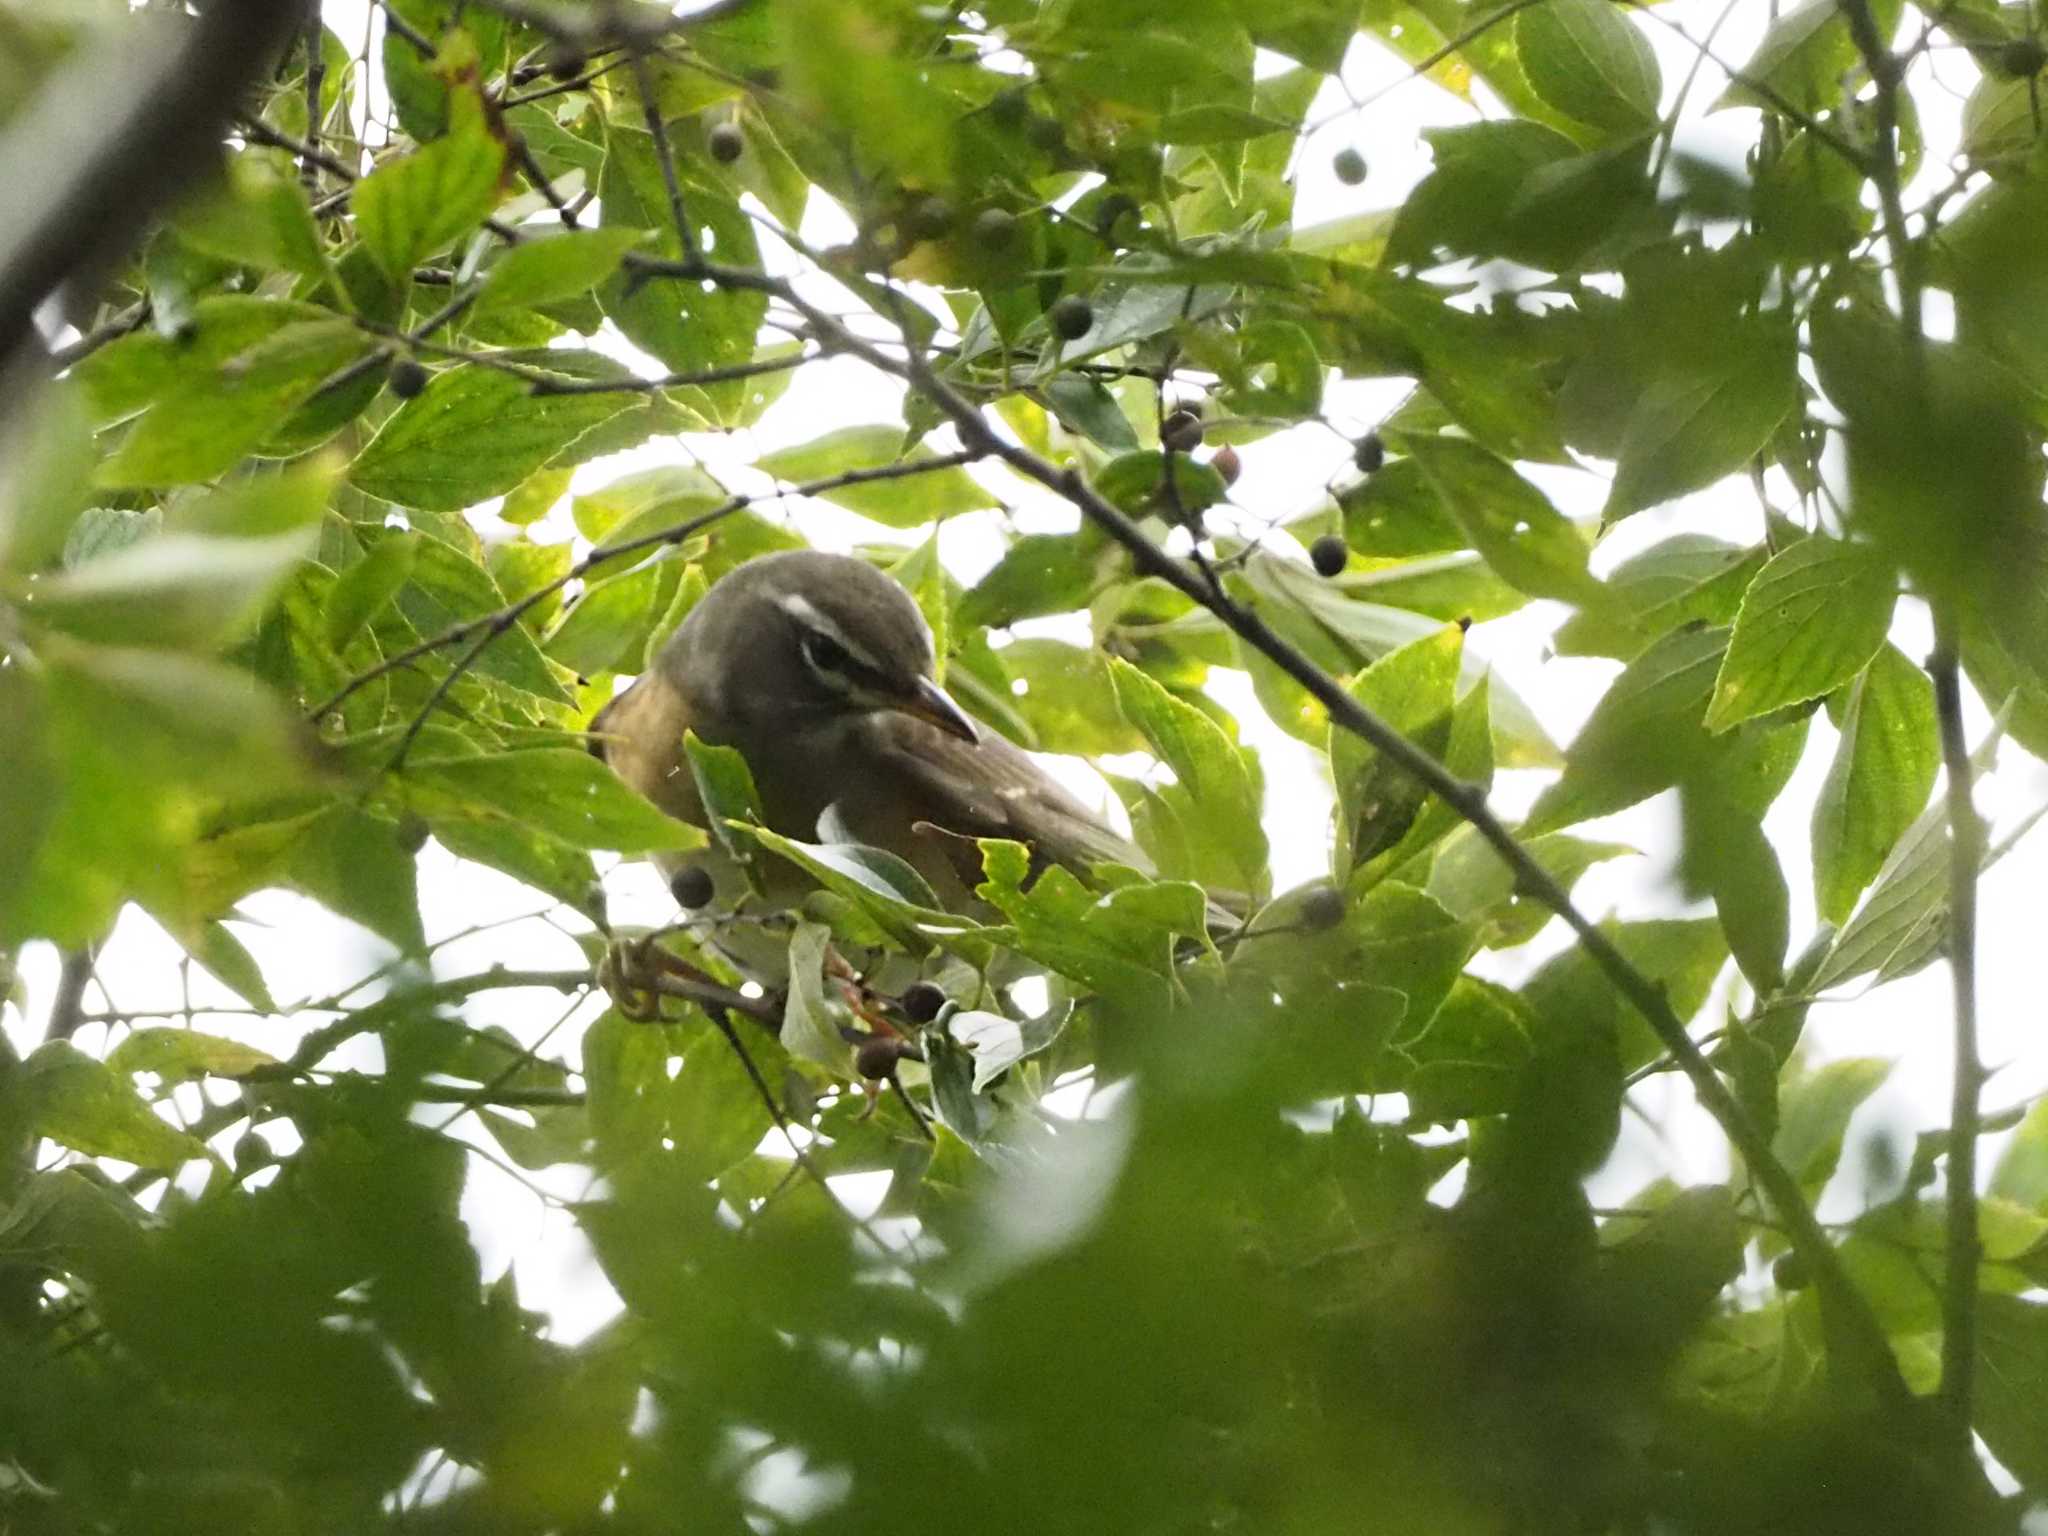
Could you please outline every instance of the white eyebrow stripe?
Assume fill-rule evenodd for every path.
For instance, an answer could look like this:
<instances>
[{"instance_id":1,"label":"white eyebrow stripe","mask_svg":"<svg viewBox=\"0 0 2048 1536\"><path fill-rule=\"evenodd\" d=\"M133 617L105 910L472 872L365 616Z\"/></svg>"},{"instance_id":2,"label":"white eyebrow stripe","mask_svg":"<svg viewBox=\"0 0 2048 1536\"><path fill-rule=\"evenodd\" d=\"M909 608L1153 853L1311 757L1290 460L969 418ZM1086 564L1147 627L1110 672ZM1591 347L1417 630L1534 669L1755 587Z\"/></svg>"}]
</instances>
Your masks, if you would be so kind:
<instances>
[{"instance_id":1,"label":"white eyebrow stripe","mask_svg":"<svg viewBox=\"0 0 2048 1536\"><path fill-rule=\"evenodd\" d=\"M787 593L776 599L782 610L800 623L832 639L857 661L872 671L881 670L870 654L848 636L844 630L798 593Z\"/></svg>"}]
</instances>

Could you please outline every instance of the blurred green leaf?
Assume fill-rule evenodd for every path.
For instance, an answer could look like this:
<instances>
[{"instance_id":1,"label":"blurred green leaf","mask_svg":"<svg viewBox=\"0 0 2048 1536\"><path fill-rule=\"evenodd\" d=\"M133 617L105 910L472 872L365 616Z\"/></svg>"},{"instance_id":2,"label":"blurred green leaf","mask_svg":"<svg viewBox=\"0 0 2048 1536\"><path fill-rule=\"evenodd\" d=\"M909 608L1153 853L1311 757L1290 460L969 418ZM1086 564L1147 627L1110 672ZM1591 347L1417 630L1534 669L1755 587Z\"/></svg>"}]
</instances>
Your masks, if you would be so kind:
<instances>
[{"instance_id":1,"label":"blurred green leaf","mask_svg":"<svg viewBox=\"0 0 2048 1536\"><path fill-rule=\"evenodd\" d=\"M1623 11L1601 0L1550 0L1521 12L1514 19L1515 53L1532 89L1550 105L1576 121L1614 134L1638 131L1656 123L1662 83L1654 52Z\"/></svg>"},{"instance_id":2,"label":"blurred green leaf","mask_svg":"<svg viewBox=\"0 0 2048 1536\"><path fill-rule=\"evenodd\" d=\"M179 380L166 382L164 391L113 454L101 462L95 478L103 486L151 486L205 481L223 472L257 447L326 381L369 351L368 340L352 325L336 318L283 326L210 370L190 366Z\"/></svg>"},{"instance_id":3,"label":"blurred green leaf","mask_svg":"<svg viewBox=\"0 0 2048 1536\"><path fill-rule=\"evenodd\" d=\"M1601 698L1568 750L1564 774L1542 793L1522 826L1531 835L1624 808L1674 783L1702 760L1708 740L1702 723L1728 643L1728 631L1689 625L1662 638L1631 663Z\"/></svg>"},{"instance_id":4,"label":"blurred green leaf","mask_svg":"<svg viewBox=\"0 0 2048 1536\"><path fill-rule=\"evenodd\" d=\"M1545 496L1504 461L1467 439L1433 436L1404 436L1402 442L1473 544L1502 578L1529 594L1582 602L1601 597L1601 589L1586 571L1586 542Z\"/></svg>"},{"instance_id":5,"label":"blurred green leaf","mask_svg":"<svg viewBox=\"0 0 2048 1536\"><path fill-rule=\"evenodd\" d=\"M173 1169L189 1159L205 1155L203 1145L152 1113L115 1069L84 1054L68 1042L59 1040L41 1045L22 1066L30 1123L36 1133L89 1156L117 1158L146 1168Z\"/></svg>"},{"instance_id":6,"label":"blurred green leaf","mask_svg":"<svg viewBox=\"0 0 2048 1536\"><path fill-rule=\"evenodd\" d=\"M167 1081L213 1075L236 1076L256 1068L275 1064L275 1058L263 1051L229 1039L189 1029L147 1028L130 1033L106 1058L106 1066L115 1073L153 1073Z\"/></svg>"},{"instance_id":7,"label":"blurred green leaf","mask_svg":"<svg viewBox=\"0 0 2048 1536\"><path fill-rule=\"evenodd\" d=\"M1920 814L1933 787L1940 757L1932 684L1924 672L1887 644L1849 687L1841 719L1839 745L1814 809L1813 839L1816 903L1821 919L1838 927L1848 920L1858 895L1873 880L1897 841Z\"/></svg>"}]
</instances>

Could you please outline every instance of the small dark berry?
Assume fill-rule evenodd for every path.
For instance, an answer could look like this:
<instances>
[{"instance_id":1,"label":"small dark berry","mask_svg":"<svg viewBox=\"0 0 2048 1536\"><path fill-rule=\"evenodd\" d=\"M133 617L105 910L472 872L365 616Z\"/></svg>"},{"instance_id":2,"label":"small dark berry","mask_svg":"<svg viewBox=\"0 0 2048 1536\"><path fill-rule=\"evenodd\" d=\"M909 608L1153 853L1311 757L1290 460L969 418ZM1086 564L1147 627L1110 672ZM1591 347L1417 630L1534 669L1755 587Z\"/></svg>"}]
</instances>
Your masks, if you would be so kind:
<instances>
[{"instance_id":1,"label":"small dark berry","mask_svg":"<svg viewBox=\"0 0 2048 1536\"><path fill-rule=\"evenodd\" d=\"M907 988L898 1000L898 1005L904 1015L914 1023L923 1024L932 1022L948 1000L946 992L936 984L928 981L918 981Z\"/></svg>"},{"instance_id":2,"label":"small dark berry","mask_svg":"<svg viewBox=\"0 0 2048 1536\"><path fill-rule=\"evenodd\" d=\"M1211 468L1215 470L1226 486L1234 485L1241 475L1242 466L1240 457L1233 446L1225 445L1216 451L1209 462Z\"/></svg>"},{"instance_id":3,"label":"small dark berry","mask_svg":"<svg viewBox=\"0 0 2048 1536\"><path fill-rule=\"evenodd\" d=\"M1337 153L1332 159L1332 169L1339 181L1348 186L1357 186L1366 179L1368 172L1367 162L1356 148L1345 148Z\"/></svg>"},{"instance_id":4,"label":"small dark berry","mask_svg":"<svg viewBox=\"0 0 2048 1536\"><path fill-rule=\"evenodd\" d=\"M567 81L581 74L587 62L584 53L573 45L558 41L549 48L546 61L548 74L557 81Z\"/></svg>"},{"instance_id":5,"label":"small dark berry","mask_svg":"<svg viewBox=\"0 0 2048 1536\"><path fill-rule=\"evenodd\" d=\"M1052 118L1034 114L1025 125L1026 136L1033 145L1048 155L1065 148L1066 134L1061 124Z\"/></svg>"},{"instance_id":6,"label":"small dark berry","mask_svg":"<svg viewBox=\"0 0 2048 1536\"><path fill-rule=\"evenodd\" d=\"M1080 339L1094 326L1094 316L1092 308L1088 302L1076 295L1065 295L1058 299L1048 311L1048 318L1053 331L1063 339L1070 341Z\"/></svg>"},{"instance_id":7,"label":"small dark berry","mask_svg":"<svg viewBox=\"0 0 2048 1536\"><path fill-rule=\"evenodd\" d=\"M1316 572L1326 578L1332 578L1342 573L1348 564L1349 550L1342 536L1334 533L1324 535L1316 539L1310 549L1311 562Z\"/></svg>"},{"instance_id":8,"label":"small dark berry","mask_svg":"<svg viewBox=\"0 0 2048 1536\"><path fill-rule=\"evenodd\" d=\"M429 381L429 371L414 359L406 358L396 361L391 368L388 381L391 392L400 399L410 400L421 393Z\"/></svg>"},{"instance_id":9,"label":"small dark berry","mask_svg":"<svg viewBox=\"0 0 2048 1536\"><path fill-rule=\"evenodd\" d=\"M943 197L925 196L912 203L905 217L905 229L917 241L933 241L945 238L951 232L954 221L954 209Z\"/></svg>"},{"instance_id":10,"label":"small dark berry","mask_svg":"<svg viewBox=\"0 0 2048 1536\"><path fill-rule=\"evenodd\" d=\"M670 879L669 886L672 896L679 906L688 909L700 908L710 903L714 895L714 883L710 873L700 865L687 865L677 871Z\"/></svg>"},{"instance_id":11,"label":"small dark berry","mask_svg":"<svg viewBox=\"0 0 2048 1536\"><path fill-rule=\"evenodd\" d=\"M264 1136L253 1129L246 1132L236 1140L231 1149L230 1158L237 1170L246 1173L265 1167L276 1161L276 1154Z\"/></svg>"},{"instance_id":12,"label":"small dark berry","mask_svg":"<svg viewBox=\"0 0 2048 1536\"><path fill-rule=\"evenodd\" d=\"M1176 453L1188 453L1199 447L1203 440L1203 424L1199 415L1192 410L1181 408L1173 411L1160 423L1160 438L1162 447Z\"/></svg>"},{"instance_id":13,"label":"small dark berry","mask_svg":"<svg viewBox=\"0 0 2048 1536\"><path fill-rule=\"evenodd\" d=\"M1301 922L1313 931L1332 928L1342 921L1346 910L1344 893L1332 885L1324 884L1314 887L1305 893L1301 907Z\"/></svg>"},{"instance_id":14,"label":"small dark berry","mask_svg":"<svg viewBox=\"0 0 2048 1536\"><path fill-rule=\"evenodd\" d=\"M855 1066L861 1077L870 1081L891 1079L895 1074L899 1063L906 1055L913 1054L915 1049L902 1039L888 1035L873 1035L862 1041L855 1051Z\"/></svg>"},{"instance_id":15,"label":"small dark berry","mask_svg":"<svg viewBox=\"0 0 2048 1536\"><path fill-rule=\"evenodd\" d=\"M2024 36L2001 45L1996 52L1994 61L1996 70L2007 78L2022 79L2039 74L2048 64L2048 47L2036 36Z\"/></svg>"},{"instance_id":16,"label":"small dark berry","mask_svg":"<svg viewBox=\"0 0 2048 1536\"><path fill-rule=\"evenodd\" d=\"M1777 1259L1772 1266L1773 1281L1781 1291L1794 1292L1805 1289L1810 1283L1810 1276L1804 1259L1796 1253L1788 1252Z\"/></svg>"},{"instance_id":17,"label":"small dark berry","mask_svg":"<svg viewBox=\"0 0 2048 1536\"><path fill-rule=\"evenodd\" d=\"M730 164L738 160L744 151L745 143L743 134L737 124L728 121L718 123L709 130L706 141L708 149L713 159L722 164Z\"/></svg>"},{"instance_id":18,"label":"small dark berry","mask_svg":"<svg viewBox=\"0 0 2048 1536\"><path fill-rule=\"evenodd\" d=\"M1377 432L1370 432L1355 443L1353 457L1355 466L1363 473L1370 474L1377 472L1384 465L1385 451L1383 442Z\"/></svg>"},{"instance_id":19,"label":"small dark berry","mask_svg":"<svg viewBox=\"0 0 2048 1536\"><path fill-rule=\"evenodd\" d=\"M424 846L430 834L428 823L417 814L408 812L399 821L395 834L395 838L401 850L410 855L417 854Z\"/></svg>"},{"instance_id":20,"label":"small dark berry","mask_svg":"<svg viewBox=\"0 0 2048 1536\"><path fill-rule=\"evenodd\" d=\"M1139 213L1138 203L1128 195L1120 192L1111 194L1097 208L1094 227L1099 237L1114 243L1121 223Z\"/></svg>"},{"instance_id":21,"label":"small dark berry","mask_svg":"<svg viewBox=\"0 0 2048 1536\"><path fill-rule=\"evenodd\" d=\"M991 207L982 211L973 221L973 236L981 247L989 251L1000 251L1012 244L1016 235L1016 217L1005 209Z\"/></svg>"}]
</instances>

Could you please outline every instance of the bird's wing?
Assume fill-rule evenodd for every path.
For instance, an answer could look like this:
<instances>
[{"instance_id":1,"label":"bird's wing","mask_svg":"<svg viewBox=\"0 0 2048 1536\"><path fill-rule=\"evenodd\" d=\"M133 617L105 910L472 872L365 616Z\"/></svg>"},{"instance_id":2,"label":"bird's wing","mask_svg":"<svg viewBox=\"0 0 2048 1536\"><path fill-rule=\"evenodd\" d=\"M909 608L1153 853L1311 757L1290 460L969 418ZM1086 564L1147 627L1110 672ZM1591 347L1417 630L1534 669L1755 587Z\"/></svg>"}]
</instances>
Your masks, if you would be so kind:
<instances>
[{"instance_id":1,"label":"bird's wing","mask_svg":"<svg viewBox=\"0 0 2048 1536\"><path fill-rule=\"evenodd\" d=\"M879 792L916 808L915 819L960 842L949 854L970 890L980 879L980 854L969 839L988 837L1015 839L1031 847L1036 862L1057 863L1081 870L1097 863L1114 862L1152 873L1151 860L1060 785L1027 754L1000 737L987 733L978 744L966 742L903 714L879 714L866 721L867 745L877 782L863 789L851 789L841 809L849 826L858 830L864 803Z\"/></svg>"}]
</instances>

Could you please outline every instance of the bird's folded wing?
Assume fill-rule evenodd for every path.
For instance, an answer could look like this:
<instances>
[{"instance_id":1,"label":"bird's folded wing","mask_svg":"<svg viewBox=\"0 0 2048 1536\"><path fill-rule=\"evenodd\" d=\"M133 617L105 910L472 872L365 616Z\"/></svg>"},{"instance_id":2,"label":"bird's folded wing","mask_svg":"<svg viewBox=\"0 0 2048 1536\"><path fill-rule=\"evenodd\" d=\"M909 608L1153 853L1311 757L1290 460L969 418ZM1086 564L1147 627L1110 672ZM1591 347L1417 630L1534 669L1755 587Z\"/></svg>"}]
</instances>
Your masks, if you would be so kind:
<instances>
[{"instance_id":1,"label":"bird's folded wing","mask_svg":"<svg viewBox=\"0 0 2048 1536\"><path fill-rule=\"evenodd\" d=\"M879 715L870 719L870 749L879 782L867 791L900 795L903 802L916 808L916 819L958 839L1008 838L1030 846L1035 862L1058 863L1082 871L1097 863L1113 862L1151 873L1152 861L1060 785L1027 754L996 735L986 733L978 744L966 742L901 715ZM979 852L968 842L951 855L970 885L979 880Z\"/></svg>"}]
</instances>

